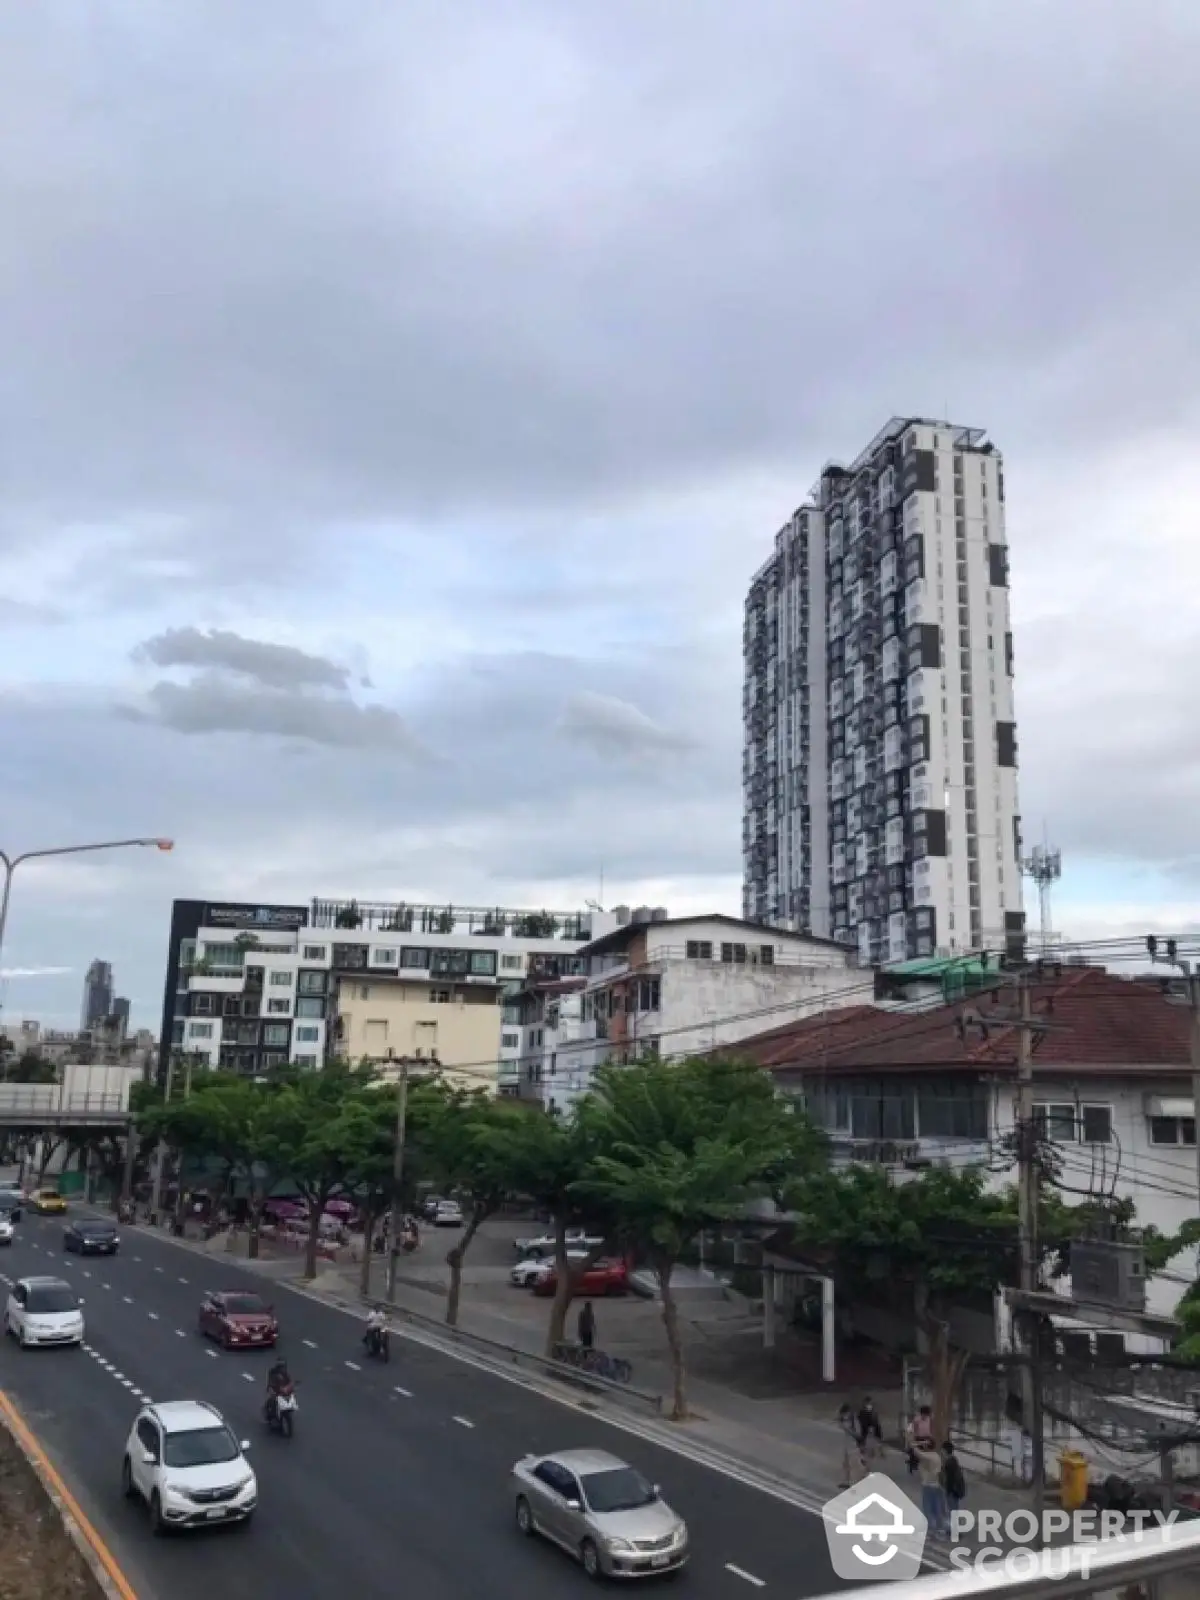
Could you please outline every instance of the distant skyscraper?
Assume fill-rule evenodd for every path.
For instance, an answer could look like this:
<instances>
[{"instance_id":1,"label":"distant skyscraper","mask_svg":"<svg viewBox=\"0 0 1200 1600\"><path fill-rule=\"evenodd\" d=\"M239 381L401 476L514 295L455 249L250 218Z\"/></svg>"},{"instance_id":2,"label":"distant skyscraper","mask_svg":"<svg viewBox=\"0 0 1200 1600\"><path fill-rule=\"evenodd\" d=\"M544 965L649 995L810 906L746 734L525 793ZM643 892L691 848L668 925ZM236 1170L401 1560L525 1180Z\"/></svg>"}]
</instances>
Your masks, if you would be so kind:
<instances>
[{"instance_id":1,"label":"distant skyscraper","mask_svg":"<svg viewBox=\"0 0 1200 1600\"><path fill-rule=\"evenodd\" d=\"M114 999L112 967L110 963L96 958L90 963L85 979L81 1009L80 1024L81 1031L86 1031L94 1026L103 1018L111 1013Z\"/></svg>"},{"instance_id":2,"label":"distant skyscraper","mask_svg":"<svg viewBox=\"0 0 1200 1600\"><path fill-rule=\"evenodd\" d=\"M891 420L849 466L827 464L811 496L776 536L774 553L751 582L745 608L743 916L855 944L864 963L1021 945L1024 928L1003 464L984 431L915 417Z\"/></svg>"},{"instance_id":3,"label":"distant skyscraper","mask_svg":"<svg viewBox=\"0 0 1200 1600\"><path fill-rule=\"evenodd\" d=\"M116 1020L118 1026L119 1036L122 1041L129 1035L130 1002L128 998L122 997L115 997L112 1002L110 1016Z\"/></svg>"}]
</instances>

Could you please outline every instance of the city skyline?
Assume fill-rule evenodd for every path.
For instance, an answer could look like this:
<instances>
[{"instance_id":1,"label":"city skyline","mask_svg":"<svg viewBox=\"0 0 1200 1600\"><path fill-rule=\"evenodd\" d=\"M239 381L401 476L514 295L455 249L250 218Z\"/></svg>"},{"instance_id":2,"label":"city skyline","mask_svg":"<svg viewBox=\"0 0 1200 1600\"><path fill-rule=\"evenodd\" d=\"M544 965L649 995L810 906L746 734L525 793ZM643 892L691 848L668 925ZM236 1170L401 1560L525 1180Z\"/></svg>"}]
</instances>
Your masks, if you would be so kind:
<instances>
[{"instance_id":1,"label":"city skyline","mask_svg":"<svg viewBox=\"0 0 1200 1600\"><path fill-rule=\"evenodd\" d=\"M1189 689L1200 607L1195 538L1199 263L1187 195L1195 185L1197 38L1179 12L1144 19L1074 1L989 15L921 0L905 11L867 0L850 13L763 0L752 29L729 7L702 7L684 30L662 5L617 2L596 13L524 0L509 8L356 15L335 31L311 0L262 0L240 65L223 42L241 13L219 0L215 12L124 13L110 49L77 48L70 23L43 7L20 7L0 67L12 135L0 180L12 247L3 281L5 514L0 532L0 733L9 774L4 849L161 832L179 840L174 855L33 863L16 879L5 945L5 984L4 1013L72 1019L88 961L107 950L139 1021L154 1021L170 900L208 894L285 903L308 893L562 906L596 898L736 913L741 906L742 601L780 526L824 467L900 411L986 424L1008 462L1023 819L1063 851L1055 923L1081 937L1200 922L1191 836L1199 791ZM322 83L319 139L308 84Z\"/></svg>"}]
</instances>

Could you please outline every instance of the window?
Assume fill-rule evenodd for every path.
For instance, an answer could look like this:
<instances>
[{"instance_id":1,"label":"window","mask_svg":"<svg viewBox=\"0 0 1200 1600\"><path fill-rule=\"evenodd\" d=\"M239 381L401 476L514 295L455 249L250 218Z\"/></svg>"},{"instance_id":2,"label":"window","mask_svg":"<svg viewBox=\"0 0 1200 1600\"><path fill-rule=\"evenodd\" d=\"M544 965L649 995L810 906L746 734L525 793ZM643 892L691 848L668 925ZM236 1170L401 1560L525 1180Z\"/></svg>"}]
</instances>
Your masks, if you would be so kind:
<instances>
[{"instance_id":1,"label":"window","mask_svg":"<svg viewBox=\"0 0 1200 1600\"><path fill-rule=\"evenodd\" d=\"M242 947L235 943L209 943L204 944L203 959L212 966L235 967L242 968L244 959L244 953Z\"/></svg>"},{"instance_id":2,"label":"window","mask_svg":"<svg viewBox=\"0 0 1200 1600\"><path fill-rule=\"evenodd\" d=\"M371 996L371 989L369 985L360 985L358 988L358 998L362 1000L369 1000Z\"/></svg>"},{"instance_id":3,"label":"window","mask_svg":"<svg viewBox=\"0 0 1200 1600\"><path fill-rule=\"evenodd\" d=\"M372 966L393 967L398 966L400 951L394 947L377 947L371 951L371 962Z\"/></svg>"},{"instance_id":4,"label":"window","mask_svg":"<svg viewBox=\"0 0 1200 1600\"><path fill-rule=\"evenodd\" d=\"M514 1049L519 1047L519 1036L517 1033L507 1032L501 1034L501 1047L505 1049Z\"/></svg>"},{"instance_id":5,"label":"window","mask_svg":"<svg viewBox=\"0 0 1200 1600\"><path fill-rule=\"evenodd\" d=\"M192 994L191 1009L193 1015L202 1016L210 1016L215 1014L215 1002L216 998L213 994L200 992Z\"/></svg>"},{"instance_id":6,"label":"window","mask_svg":"<svg viewBox=\"0 0 1200 1600\"><path fill-rule=\"evenodd\" d=\"M638 1012L656 1012L660 1009L661 989L661 980L657 977L642 978L637 981L635 994L636 1002L636 1008Z\"/></svg>"},{"instance_id":7,"label":"window","mask_svg":"<svg viewBox=\"0 0 1200 1600\"><path fill-rule=\"evenodd\" d=\"M327 988L328 976L325 971L301 971L298 975L298 991L302 994L324 994Z\"/></svg>"},{"instance_id":8,"label":"window","mask_svg":"<svg viewBox=\"0 0 1200 1600\"><path fill-rule=\"evenodd\" d=\"M268 1014L281 1015L290 1015L292 1004L290 999L277 999L273 998L268 1000L267 1008Z\"/></svg>"},{"instance_id":9,"label":"window","mask_svg":"<svg viewBox=\"0 0 1200 1600\"><path fill-rule=\"evenodd\" d=\"M974 1140L982 1141L988 1139L988 1098L985 1088L972 1084L957 1086L939 1084L919 1087L918 1092L918 1132L920 1137Z\"/></svg>"},{"instance_id":10,"label":"window","mask_svg":"<svg viewBox=\"0 0 1200 1600\"><path fill-rule=\"evenodd\" d=\"M298 1026L295 1031L295 1038L297 1042L314 1043L319 1040L320 1030L314 1026Z\"/></svg>"},{"instance_id":11,"label":"window","mask_svg":"<svg viewBox=\"0 0 1200 1600\"><path fill-rule=\"evenodd\" d=\"M448 1004L452 1003L453 997L453 990L446 988L435 988L430 991L430 1001L434 1004Z\"/></svg>"},{"instance_id":12,"label":"window","mask_svg":"<svg viewBox=\"0 0 1200 1600\"><path fill-rule=\"evenodd\" d=\"M430 963L430 953L427 949L414 947L406 947L401 950L401 957L400 964L402 968L421 970L428 970Z\"/></svg>"},{"instance_id":13,"label":"window","mask_svg":"<svg viewBox=\"0 0 1200 1600\"><path fill-rule=\"evenodd\" d=\"M1149 1125L1150 1142L1155 1145L1182 1145L1194 1146L1196 1142L1196 1123L1193 1117L1153 1116L1148 1119Z\"/></svg>"},{"instance_id":14,"label":"window","mask_svg":"<svg viewBox=\"0 0 1200 1600\"><path fill-rule=\"evenodd\" d=\"M286 1060L286 1052L282 1051L264 1051L262 1058L262 1063L264 1067L276 1066L284 1064Z\"/></svg>"},{"instance_id":15,"label":"window","mask_svg":"<svg viewBox=\"0 0 1200 1600\"><path fill-rule=\"evenodd\" d=\"M363 970L368 966L369 946L345 944L334 947L333 966L340 970Z\"/></svg>"},{"instance_id":16,"label":"window","mask_svg":"<svg viewBox=\"0 0 1200 1600\"><path fill-rule=\"evenodd\" d=\"M325 1014L325 1002L323 998L301 996L296 1002L295 1013L296 1017L315 1018L323 1018Z\"/></svg>"},{"instance_id":17,"label":"window","mask_svg":"<svg viewBox=\"0 0 1200 1600\"><path fill-rule=\"evenodd\" d=\"M1111 1107L1107 1105L1084 1105L1081 1109L1081 1134L1082 1142L1092 1144L1100 1143L1104 1144L1112 1142L1112 1118Z\"/></svg>"},{"instance_id":18,"label":"window","mask_svg":"<svg viewBox=\"0 0 1200 1600\"><path fill-rule=\"evenodd\" d=\"M318 1059L316 1055L308 1054L295 1054L293 1059L295 1064L307 1068L315 1068Z\"/></svg>"},{"instance_id":19,"label":"window","mask_svg":"<svg viewBox=\"0 0 1200 1600\"><path fill-rule=\"evenodd\" d=\"M481 976L494 976L497 969L497 959L495 951L480 950L470 952L470 974Z\"/></svg>"},{"instance_id":20,"label":"window","mask_svg":"<svg viewBox=\"0 0 1200 1600\"><path fill-rule=\"evenodd\" d=\"M721 962L744 964L747 958L747 948L745 944L737 943L721 943Z\"/></svg>"},{"instance_id":21,"label":"window","mask_svg":"<svg viewBox=\"0 0 1200 1600\"><path fill-rule=\"evenodd\" d=\"M710 941L687 940L686 945L686 959L703 960L712 960L713 946Z\"/></svg>"},{"instance_id":22,"label":"window","mask_svg":"<svg viewBox=\"0 0 1200 1600\"><path fill-rule=\"evenodd\" d=\"M524 969L524 956L518 955L504 954L501 958L501 966L504 970L513 971L520 971Z\"/></svg>"},{"instance_id":23,"label":"window","mask_svg":"<svg viewBox=\"0 0 1200 1600\"><path fill-rule=\"evenodd\" d=\"M289 1029L287 1025L275 1024L266 1024L263 1029L263 1041L264 1047L277 1046L286 1046L289 1041Z\"/></svg>"},{"instance_id":24,"label":"window","mask_svg":"<svg viewBox=\"0 0 1200 1600\"><path fill-rule=\"evenodd\" d=\"M293 976L292 972L283 970L273 970L270 975L270 982L271 986L280 987L291 987L293 984Z\"/></svg>"},{"instance_id":25,"label":"window","mask_svg":"<svg viewBox=\"0 0 1200 1600\"><path fill-rule=\"evenodd\" d=\"M209 1039L213 1037L213 1023L192 1022L189 1027L188 1032L189 1037L193 1039Z\"/></svg>"},{"instance_id":26,"label":"window","mask_svg":"<svg viewBox=\"0 0 1200 1600\"><path fill-rule=\"evenodd\" d=\"M474 952L466 950L444 949L430 951L430 971L436 975L466 976L471 970L471 959Z\"/></svg>"},{"instance_id":27,"label":"window","mask_svg":"<svg viewBox=\"0 0 1200 1600\"><path fill-rule=\"evenodd\" d=\"M767 944L760 947L760 964L765 965L774 965L774 945Z\"/></svg>"},{"instance_id":28,"label":"window","mask_svg":"<svg viewBox=\"0 0 1200 1600\"><path fill-rule=\"evenodd\" d=\"M304 945L303 950L303 960L322 963L327 962L327 947L323 945Z\"/></svg>"}]
</instances>

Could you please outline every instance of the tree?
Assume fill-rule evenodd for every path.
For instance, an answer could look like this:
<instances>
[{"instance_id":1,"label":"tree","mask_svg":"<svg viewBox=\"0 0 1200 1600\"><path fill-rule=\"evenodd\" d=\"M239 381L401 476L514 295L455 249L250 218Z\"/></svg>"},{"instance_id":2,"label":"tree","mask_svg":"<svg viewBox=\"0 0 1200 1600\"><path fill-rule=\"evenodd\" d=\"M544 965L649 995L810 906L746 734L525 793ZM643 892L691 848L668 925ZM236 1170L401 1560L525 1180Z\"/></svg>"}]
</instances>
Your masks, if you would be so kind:
<instances>
[{"instance_id":1,"label":"tree","mask_svg":"<svg viewBox=\"0 0 1200 1600\"><path fill-rule=\"evenodd\" d=\"M516 1185L516 1168L513 1158L514 1140L527 1109L490 1096L484 1091L463 1091L439 1084L423 1103L423 1121L414 1141L439 1183L449 1191L465 1195L466 1213L464 1231L445 1256L450 1272L445 1321L451 1326L457 1325L461 1294L462 1267L468 1250L481 1224L498 1209Z\"/></svg>"},{"instance_id":2,"label":"tree","mask_svg":"<svg viewBox=\"0 0 1200 1600\"><path fill-rule=\"evenodd\" d=\"M716 1057L696 1057L672 1064L653 1059L599 1070L593 1092L579 1109L579 1119L593 1145L587 1171L574 1185L575 1192L609 1207L645 1254L657 1278L673 1376L673 1419L682 1420L688 1416L684 1350L671 1278L682 1254L701 1229L735 1219L752 1198L778 1196L801 1173L824 1162L824 1141L793 1104L778 1095L770 1078L754 1065Z\"/></svg>"}]
</instances>

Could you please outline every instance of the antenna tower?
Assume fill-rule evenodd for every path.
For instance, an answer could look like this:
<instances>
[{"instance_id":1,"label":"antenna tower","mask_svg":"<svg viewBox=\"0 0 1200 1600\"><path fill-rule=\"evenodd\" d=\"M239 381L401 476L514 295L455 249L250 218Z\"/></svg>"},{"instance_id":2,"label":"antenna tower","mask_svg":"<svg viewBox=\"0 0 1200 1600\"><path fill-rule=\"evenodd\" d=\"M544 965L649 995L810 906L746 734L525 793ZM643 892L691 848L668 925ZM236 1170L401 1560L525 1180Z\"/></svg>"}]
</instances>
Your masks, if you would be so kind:
<instances>
[{"instance_id":1,"label":"antenna tower","mask_svg":"<svg viewBox=\"0 0 1200 1600\"><path fill-rule=\"evenodd\" d=\"M1023 872L1036 883L1039 898L1042 952L1046 952L1054 941L1051 920L1051 892L1053 884L1059 880L1062 872L1061 851L1038 844L1021 864Z\"/></svg>"}]
</instances>

